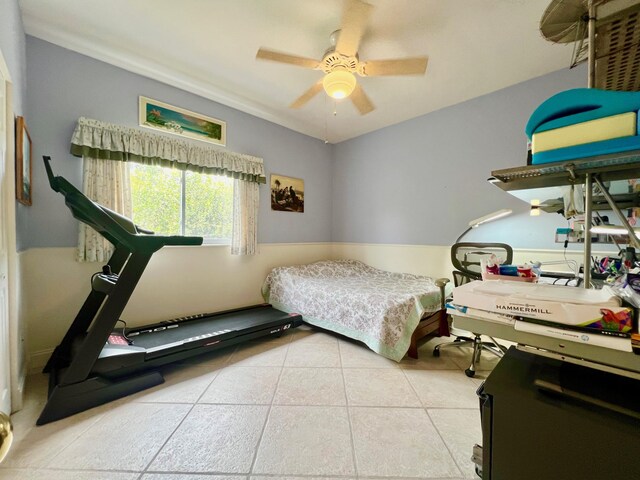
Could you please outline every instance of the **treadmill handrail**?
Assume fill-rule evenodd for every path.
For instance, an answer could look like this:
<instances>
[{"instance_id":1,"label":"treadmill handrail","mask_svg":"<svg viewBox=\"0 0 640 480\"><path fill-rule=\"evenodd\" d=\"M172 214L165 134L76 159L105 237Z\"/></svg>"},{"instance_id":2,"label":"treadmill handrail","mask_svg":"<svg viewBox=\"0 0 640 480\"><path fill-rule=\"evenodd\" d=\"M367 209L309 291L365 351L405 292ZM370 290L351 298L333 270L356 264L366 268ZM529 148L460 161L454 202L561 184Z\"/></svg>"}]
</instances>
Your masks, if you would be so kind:
<instances>
[{"instance_id":1,"label":"treadmill handrail","mask_svg":"<svg viewBox=\"0 0 640 480\"><path fill-rule=\"evenodd\" d=\"M171 236L140 234L135 224L132 220L109 209L91 200L63 177L54 175L50 165L50 156L43 156L44 161L51 188L65 196L65 202L75 218L93 228L110 242L115 245L122 244L131 251L156 251L165 246L190 245L194 246L203 244L203 238L196 236Z\"/></svg>"}]
</instances>

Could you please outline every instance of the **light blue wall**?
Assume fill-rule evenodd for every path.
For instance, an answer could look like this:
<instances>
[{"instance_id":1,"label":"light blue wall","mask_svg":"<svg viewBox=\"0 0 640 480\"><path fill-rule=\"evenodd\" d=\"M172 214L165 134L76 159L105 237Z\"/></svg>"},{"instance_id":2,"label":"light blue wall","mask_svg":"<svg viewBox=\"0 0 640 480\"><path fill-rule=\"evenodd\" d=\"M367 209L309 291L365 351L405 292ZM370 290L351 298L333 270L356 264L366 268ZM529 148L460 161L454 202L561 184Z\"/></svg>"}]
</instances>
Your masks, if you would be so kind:
<instances>
[{"instance_id":1,"label":"light blue wall","mask_svg":"<svg viewBox=\"0 0 640 480\"><path fill-rule=\"evenodd\" d=\"M18 4L18 0L0 0L0 48L12 76L13 90L13 104L15 115L23 115L25 102L26 72L25 34Z\"/></svg>"},{"instance_id":2,"label":"light blue wall","mask_svg":"<svg viewBox=\"0 0 640 480\"><path fill-rule=\"evenodd\" d=\"M261 202L259 218L259 241L263 243L286 242L316 242L329 241L331 236L331 212L332 147L318 140L181 90L62 48L27 35L27 88L29 93L27 102L28 120L34 147L33 206L18 209L18 248L73 246L77 244L77 223L71 216L60 195L52 191L48 185L42 161L43 154L52 156L54 172L81 186L82 160L69 154L70 140L77 118L82 116L133 127L138 125L138 96L142 95L227 121L227 150L264 158L267 176L272 172L305 179L305 212L301 214L270 211L269 186L261 186Z\"/></svg>"},{"instance_id":3,"label":"light blue wall","mask_svg":"<svg viewBox=\"0 0 640 480\"><path fill-rule=\"evenodd\" d=\"M553 242L554 228L567 224L559 216L546 214L530 219L526 205L485 182L492 170L525 164L526 140L523 130L530 114L542 101L559 91L585 85L585 69L563 70L332 146L244 113L31 37L27 37L27 116L34 143L34 206L18 208L19 249L76 245L77 226L59 197L48 187L41 162L41 154L52 155L56 172L81 185L81 160L69 155L69 142L77 117L84 116L129 126L137 126L137 98L141 94L227 121L229 150L264 157L267 171L305 178L305 214L274 212L270 210L268 189L262 186L259 238L262 243L327 241L405 244L450 245L465 228L469 220L502 208L512 208L515 214L507 219L488 224L468 234L464 240L504 241L521 248L558 248Z\"/></svg>"},{"instance_id":4,"label":"light blue wall","mask_svg":"<svg viewBox=\"0 0 640 480\"><path fill-rule=\"evenodd\" d=\"M527 205L485 181L493 170L526 164L526 139L524 127L531 113L542 101L562 90L586 85L586 72L582 67L574 70L566 69L547 75L337 144L334 150L333 241L352 242L406 244L451 245L471 220L503 208L513 208L514 215L506 219L487 224L469 233L464 239L468 241L503 241L522 248L558 248L553 242L555 227L567 225L559 215L543 214L536 218L529 217Z\"/></svg>"}]
</instances>

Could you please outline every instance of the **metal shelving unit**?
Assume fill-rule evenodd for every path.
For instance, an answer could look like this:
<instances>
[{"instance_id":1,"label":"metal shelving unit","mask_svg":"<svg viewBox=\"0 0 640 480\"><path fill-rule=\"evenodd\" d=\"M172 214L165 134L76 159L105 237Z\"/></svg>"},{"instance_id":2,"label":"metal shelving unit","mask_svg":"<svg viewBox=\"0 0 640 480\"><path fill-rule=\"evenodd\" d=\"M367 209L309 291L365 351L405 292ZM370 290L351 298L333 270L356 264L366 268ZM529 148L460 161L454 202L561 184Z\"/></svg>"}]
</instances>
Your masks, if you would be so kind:
<instances>
[{"instance_id":1,"label":"metal shelving unit","mask_svg":"<svg viewBox=\"0 0 640 480\"><path fill-rule=\"evenodd\" d=\"M640 0L553 0L541 19L541 32L547 40L560 43L576 43L573 66L586 61L588 66L588 87L624 91L637 91L640 87ZM554 163L511 168L493 171L489 181L505 191L510 191L583 184L585 188L585 232L591 231L594 201L601 204L604 198L627 231L631 244L640 250L640 242L616 202L616 198L609 193L605 183L610 181L640 178L640 149L626 152L603 155ZM586 234L584 245L584 286L589 289L591 281L591 235ZM593 197L594 185L602 192L599 197Z\"/></svg>"},{"instance_id":2,"label":"metal shelving unit","mask_svg":"<svg viewBox=\"0 0 640 480\"><path fill-rule=\"evenodd\" d=\"M640 150L590 157L584 159L545 164L511 168L492 171L488 181L506 191L569 185L585 183L587 174L598 175L603 182L636 178L640 178Z\"/></svg>"},{"instance_id":3,"label":"metal shelving unit","mask_svg":"<svg viewBox=\"0 0 640 480\"><path fill-rule=\"evenodd\" d=\"M555 163L512 168L493 171L489 182L508 192L510 191L583 184L585 188L585 233L590 230L592 223L593 192L594 186L598 188L623 227L627 229L630 241L634 247L640 249L640 243L629 223L605 185L608 181L640 178L640 149L628 152L597 156L581 159ZM586 234L584 244L584 257L583 264L585 288L589 288L591 281L591 235Z\"/></svg>"},{"instance_id":4,"label":"metal shelving unit","mask_svg":"<svg viewBox=\"0 0 640 480\"><path fill-rule=\"evenodd\" d=\"M541 34L550 42L563 44L574 43L574 51L570 68L587 61L589 69L589 86L605 90L634 91L640 90L640 3L636 0L553 0L547 8L541 20Z\"/></svg>"}]
</instances>

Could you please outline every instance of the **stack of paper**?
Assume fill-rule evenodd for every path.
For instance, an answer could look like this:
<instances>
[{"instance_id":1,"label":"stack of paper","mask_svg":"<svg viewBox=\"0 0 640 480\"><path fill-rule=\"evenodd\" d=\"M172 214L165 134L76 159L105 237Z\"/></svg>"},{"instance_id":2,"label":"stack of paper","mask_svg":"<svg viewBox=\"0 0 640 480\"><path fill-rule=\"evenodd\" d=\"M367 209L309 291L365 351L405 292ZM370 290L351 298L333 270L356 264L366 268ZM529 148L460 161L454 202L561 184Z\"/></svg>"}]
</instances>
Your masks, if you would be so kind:
<instances>
[{"instance_id":1,"label":"stack of paper","mask_svg":"<svg viewBox=\"0 0 640 480\"><path fill-rule=\"evenodd\" d=\"M570 287L499 281L482 282L476 281L455 288L453 292L453 300L450 311L456 315L469 316L511 325L517 330L582 343L586 343L631 352L630 334L632 329L634 312L632 308L621 306L621 301L612 290L606 287L601 290L589 290Z\"/></svg>"}]
</instances>

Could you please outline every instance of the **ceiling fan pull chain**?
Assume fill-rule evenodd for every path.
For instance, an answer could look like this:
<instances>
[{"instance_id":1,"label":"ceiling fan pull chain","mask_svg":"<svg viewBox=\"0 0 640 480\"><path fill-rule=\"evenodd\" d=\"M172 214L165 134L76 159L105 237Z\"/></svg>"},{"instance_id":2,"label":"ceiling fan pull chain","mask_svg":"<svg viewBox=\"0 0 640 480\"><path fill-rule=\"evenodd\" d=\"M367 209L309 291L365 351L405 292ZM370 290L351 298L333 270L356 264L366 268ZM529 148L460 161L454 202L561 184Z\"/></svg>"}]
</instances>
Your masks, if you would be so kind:
<instances>
[{"instance_id":1,"label":"ceiling fan pull chain","mask_svg":"<svg viewBox=\"0 0 640 480\"><path fill-rule=\"evenodd\" d=\"M324 107L325 117L324 125L325 129L325 141L324 139L325 144L328 144L329 143L328 136L328 124L326 112L327 112L327 98L325 95L324 101L325 109Z\"/></svg>"}]
</instances>

